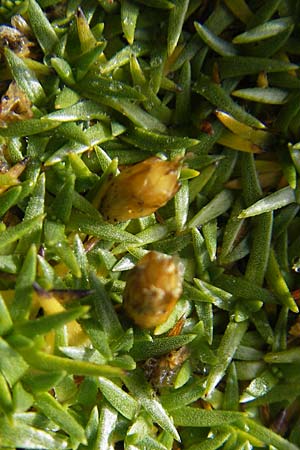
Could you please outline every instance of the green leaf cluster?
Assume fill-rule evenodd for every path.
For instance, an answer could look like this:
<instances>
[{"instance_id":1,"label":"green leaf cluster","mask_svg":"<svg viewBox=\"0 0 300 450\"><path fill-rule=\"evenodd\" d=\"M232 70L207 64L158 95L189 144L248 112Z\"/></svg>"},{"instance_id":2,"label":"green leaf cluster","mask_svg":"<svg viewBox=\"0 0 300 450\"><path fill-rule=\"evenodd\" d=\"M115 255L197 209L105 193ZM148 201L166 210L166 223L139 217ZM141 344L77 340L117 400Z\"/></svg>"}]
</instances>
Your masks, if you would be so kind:
<instances>
[{"instance_id":1,"label":"green leaf cluster","mask_svg":"<svg viewBox=\"0 0 300 450\"><path fill-rule=\"evenodd\" d=\"M0 449L119 449L254 450L259 449L300 450L300 380L299 273L300 269L299 206L300 155L299 0L226 0L207 2L200 0L63 0L0 1L0 314ZM113 225L106 222L98 210L109 182L122 168L153 156L181 160L180 187L174 198L153 215ZM150 249L178 257L184 268L183 294L166 322L149 331L137 328L124 313L121 302L128 272ZM31 104L28 118L20 120L19 98L7 99L6 89L13 80ZM16 35L13 40L6 36L8 19ZM173 362L183 348L187 358ZM183 326L178 335L173 329L178 322Z\"/></svg>"}]
</instances>

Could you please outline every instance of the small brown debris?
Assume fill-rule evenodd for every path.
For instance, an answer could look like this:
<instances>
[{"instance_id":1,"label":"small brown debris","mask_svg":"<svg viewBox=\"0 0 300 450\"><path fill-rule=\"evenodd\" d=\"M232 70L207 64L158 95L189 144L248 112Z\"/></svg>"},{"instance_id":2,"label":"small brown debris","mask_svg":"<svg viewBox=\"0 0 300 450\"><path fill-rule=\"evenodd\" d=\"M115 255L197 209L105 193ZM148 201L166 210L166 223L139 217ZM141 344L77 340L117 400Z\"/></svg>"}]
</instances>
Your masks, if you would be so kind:
<instances>
[{"instance_id":1,"label":"small brown debris","mask_svg":"<svg viewBox=\"0 0 300 450\"><path fill-rule=\"evenodd\" d=\"M33 117L33 113L31 107L31 103L26 95L17 85L13 80L10 84L5 94L2 96L0 104L0 127L5 127L8 123L23 120L29 119Z\"/></svg>"}]
</instances>

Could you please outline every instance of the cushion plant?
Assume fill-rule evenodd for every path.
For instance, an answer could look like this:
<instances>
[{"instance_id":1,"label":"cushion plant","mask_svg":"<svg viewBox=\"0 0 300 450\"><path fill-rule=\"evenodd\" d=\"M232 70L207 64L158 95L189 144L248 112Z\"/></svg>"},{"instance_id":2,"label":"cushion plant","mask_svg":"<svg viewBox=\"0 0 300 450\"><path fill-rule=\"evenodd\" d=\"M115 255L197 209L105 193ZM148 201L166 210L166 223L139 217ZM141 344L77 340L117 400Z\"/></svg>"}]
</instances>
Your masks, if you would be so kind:
<instances>
[{"instance_id":1,"label":"cushion plant","mask_svg":"<svg viewBox=\"0 0 300 450\"><path fill-rule=\"evenodd\" d=\"M299 181L300 161L299 0L82 0L1 0L0 5L0 277L0 449L51 449L201 450L300 449L300 329L298 311L300 295ZM143 294L148 276L135 281L130 272L151 251L159 252L178 269L178 301L171 304L162 323L132 320L122 305L127 278L138 309L154 312L143 303L152 298ZM138 168L148 166L154 164L173 167L172 182L161 181L166 174L153 175L154 186L142 191L146 178ZM164 186L164 201L157 201L158 182ZM154 295L168 291L164 281ZM142 214L134 215L130 197ZM154 270L164 279L159 265Z\"/></svg>"}]
</instances>

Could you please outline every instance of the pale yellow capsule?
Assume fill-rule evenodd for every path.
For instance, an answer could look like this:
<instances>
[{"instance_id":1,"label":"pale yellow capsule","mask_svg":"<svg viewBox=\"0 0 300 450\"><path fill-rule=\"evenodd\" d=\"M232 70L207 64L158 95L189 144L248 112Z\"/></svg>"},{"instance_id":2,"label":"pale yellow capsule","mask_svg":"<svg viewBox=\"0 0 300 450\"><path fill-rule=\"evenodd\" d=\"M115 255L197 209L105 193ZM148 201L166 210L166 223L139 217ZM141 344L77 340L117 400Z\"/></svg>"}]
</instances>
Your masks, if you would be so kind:
<instances>
[{"instance_id":1,"label":"pale yellow capsule","mask_svg":"<svg viewBox=\"0 0 300 450\"><path fill-rule=\"evenodd\" d=\"M131 271L128 276L123 296L123 305L126 313L139 327L150 329L155 327L165 322L174 308L182 292L182 278L183 273L181 265L176 259L171 256L157 252L151 251L143 257Z\"/></svg>"},{"instance_id":2,"label":"pale yellow capsule","mask_svg":"<svg viewBox=\"0 0 300 450\"><path fill-rule=\"evenodd\" d=\"M157 157L151 157L122 171L119 175L111 180L108 186L100 207L100 211L106 220L112 223L122 222L131 219L143 217L147 216L166 204L176 193L180 186L178 179L179 168L181 163L177 160L173 161L165 161Z\"/></svg>"}]
</instances>

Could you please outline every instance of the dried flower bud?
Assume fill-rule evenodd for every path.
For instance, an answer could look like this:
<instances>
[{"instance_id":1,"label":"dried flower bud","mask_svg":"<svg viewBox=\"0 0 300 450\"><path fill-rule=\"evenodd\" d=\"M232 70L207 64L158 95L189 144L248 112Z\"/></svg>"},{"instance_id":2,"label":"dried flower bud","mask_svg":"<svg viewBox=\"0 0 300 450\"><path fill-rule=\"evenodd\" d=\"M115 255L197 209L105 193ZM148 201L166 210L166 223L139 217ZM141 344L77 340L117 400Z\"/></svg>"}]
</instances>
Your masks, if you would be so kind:
<instances>
[{"instance_id":1,"label":"dried flower bud","mask_svg":"<svg viewBox=\"0 0 300 450\"><path fill-rule=\"evenodd\" d=\"M20 182L18 178L22 173L26 167L27 161L28 163L28 158L24 158L23 160L17 163L11 167L7 170L7 166L1 166L0 169L0 173L1 173L5 174L5 178L4 176L2 180L2 184L0 187L0 194L1 194L7 190L12 186L19 184Z\"/></svg>"},{"instance_id":2,"label":"dried flower bud","mask_svg":"<svg viewBox=\"0 0 300 450\"><path fill-rule=\"evenodd\" d=\"M18 14L17 14L11 17L11 25L19 31L25 36L29 39L33 39L34 38L33 33L29 25L22 15Z\"/></svg>"},{"instance_id":3,"label":"dried flower bud","mask_svg":"<svg viewBox=\"0 0 300 450\"><path fill-rule=\"evenodd\" d=\"M169 354L161 356L160 358L150 358L145 362L144 367L145 374L146 378L150 381L154 388L158 389L162 387L169 386L173 384L174 380L180 369L183 364L189 356L189 352L188 347L184 346L172 351Z\"/></svg>"},{"instance_id":4,"label":"dried flower bud","mask_svg":"<svg viewBox=\"0 0 300 450\"><path fill-rule=\"evenodd\" d=\"M0 104L0 126L6 126L7 123L31 118L33 115L31 108L31 102L25 94L17 85L13 80L10 84L5 94L2 96Z\"/></svg>"},{"instance_id":5,"label":"dried flower bud","mask_svg":"<svg viewBox=\"0 0 300 450\"><path fill-rule=\"evenodd\" d=\"M153 328L165 322L173 309L182 292L182 269L181 264L172 257L155 251L151 251L143 257L131 271L128 277L123 296L123 302L124 308L127 314L136 324L142 328Z\"/></svg>"},{"instance_id":6,"label":"dried flower bud","mask_svg":"<svg viewBox=\"0 0 300 450\"><path fill-rule=\"evenodd\" d=\"M1 55L4 51L4 48L7 47L20 57L30 57L30 49L32 44L22 32L15 28L10 26L2 25L0 28L0 51Z\"/></svg>"},{"instance_id":7,"label":"dried flower bud","mask_svg":"<svg viewBox=\"0 0 300 450\"><path fill-rule=\"evenodd\" d=\"M124 170L116 177L112 179L108 186L101 205L100 210L106 220L113 223L120 222L136 218L144 217L154 212L159 208L163 206L175 195L179 188L178 175L180 161L164 161L157 157L152 157L142 162L135 165Z\"/></svg>"}]
</instances>

